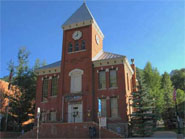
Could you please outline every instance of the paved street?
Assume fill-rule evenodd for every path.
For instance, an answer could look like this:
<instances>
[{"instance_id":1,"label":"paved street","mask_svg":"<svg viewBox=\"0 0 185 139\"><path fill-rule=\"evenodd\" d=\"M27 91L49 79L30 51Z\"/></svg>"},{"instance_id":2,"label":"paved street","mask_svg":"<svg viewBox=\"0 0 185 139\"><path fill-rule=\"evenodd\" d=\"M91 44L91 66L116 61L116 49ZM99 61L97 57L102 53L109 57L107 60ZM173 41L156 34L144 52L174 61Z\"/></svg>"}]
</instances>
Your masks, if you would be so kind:
<instances>
[{"instance_id":1,"label":"paved street","mask_svg":"<svg viewBox=\"0 0 185 139\"><path fill-rule=\"evenodd\" d=\"M177 138L177 134L175 132L169 131L158 131L154 133L153 137L150 138L163 138L161 139L170 138L175 138L173 139Z\"/></svg>"},{"instance_id":2,"label":"paved street","mask_svg":"<svg viewBox=\"0 0 185 139\"><path fill-rule=\"evenodd\" d=\"M145 139L168 139L168 138L172 139L176 139L177 137L176 133L171 131L158 131L154 133L152 137L145 137ZM143 139L141 138L129 138L132 139Z\"/></svg>"}]
</instances>

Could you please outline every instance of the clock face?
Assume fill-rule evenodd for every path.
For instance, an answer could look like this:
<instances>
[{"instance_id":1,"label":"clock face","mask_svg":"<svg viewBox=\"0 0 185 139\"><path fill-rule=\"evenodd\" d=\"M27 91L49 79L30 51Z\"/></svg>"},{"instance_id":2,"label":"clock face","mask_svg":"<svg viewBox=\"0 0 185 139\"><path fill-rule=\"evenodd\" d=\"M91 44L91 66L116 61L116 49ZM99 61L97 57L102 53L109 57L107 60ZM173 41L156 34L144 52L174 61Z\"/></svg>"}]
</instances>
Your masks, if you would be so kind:
<instances>
[{"instance_id":1,"label":"clock face","mask_svg":"<svg viewBox=\"0 0 185 139\"><path fill-rule=\"evenodd\" d=\"M97 34L96 37L96 42L99 46L100 40L98 36Z\"/></svg>"},{"instance_id":2,"label":"clock face","mask_svg":"<svg viewBox=\"0 0 185 139\"><path fill-rule=\"evenodd\" d=\"M76 31L72 34L72 38L75 40L79 40L81 38L82 34L82 32L80 31Z\"/></svg>"}]
</instances>

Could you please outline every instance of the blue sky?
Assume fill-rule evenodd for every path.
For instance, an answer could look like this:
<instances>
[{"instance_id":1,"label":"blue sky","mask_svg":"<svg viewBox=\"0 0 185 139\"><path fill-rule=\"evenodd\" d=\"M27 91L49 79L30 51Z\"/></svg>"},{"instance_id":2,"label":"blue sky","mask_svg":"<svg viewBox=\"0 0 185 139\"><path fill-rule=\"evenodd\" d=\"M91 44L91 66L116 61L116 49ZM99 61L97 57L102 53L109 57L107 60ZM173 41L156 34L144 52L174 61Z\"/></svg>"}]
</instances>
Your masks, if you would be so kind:
<instances>
[{"instance_id":1,"label":"blue sky","mask_svg":"<svg viewBox=\"0 0 185 139\"><path fill-rule=\"evenodd\" d=\"M104 50L110 52L125 55L129 60L134 57L137 68L138 67L143 69L147 61L151 62L153 66L157 68L161 74L165 71L169 72L174 69L185 68L185 2L182 0L121 0L117 1L109 0L96 0L90 1L86 0L87 5L97 22L105 36L104 41ZM45 0L38 1L31 0L27 1L1 1L1 14L0 59L0 77L2 77L9 74L7 70L7 63L12 59L17 64L17 53L20 47L25 46L30 52L29 62L32 67L37 57L41 60L46 60L47 64L57 61L61 59L62 45L62 31L61 26L74 11L81 6L83 1L43 1Z\"/></svg>"}]
</instances>

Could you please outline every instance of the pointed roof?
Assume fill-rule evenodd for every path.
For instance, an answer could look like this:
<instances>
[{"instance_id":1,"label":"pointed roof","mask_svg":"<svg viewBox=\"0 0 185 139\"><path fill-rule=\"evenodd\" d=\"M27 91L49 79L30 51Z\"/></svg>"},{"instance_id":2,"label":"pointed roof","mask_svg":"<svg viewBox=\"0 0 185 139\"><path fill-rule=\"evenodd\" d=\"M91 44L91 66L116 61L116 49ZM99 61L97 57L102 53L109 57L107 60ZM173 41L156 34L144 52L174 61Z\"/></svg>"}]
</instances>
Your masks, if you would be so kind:
<instances>
[{"instance_id":1,"label":"pointed roof","mask_svg":"<svg viewBox=\"0 0 185 139\"><path fill-rule=\"evenodd\" d=\"M89 20L94 20L94 18L91 13L86 4L84 3L83 3L80 8L79 8L73 13L71 17L69 17L65 23L62 25L64 26L72 24L81 22Z\"/></svg>"},{"instance_id":2,"label":"pointed roof","mask_svg":"<svg viewBox=\"0 0 185 139\"><path fill-rule=\"evenodd\" d=\"M94 18L86 4L87 3L83 3L80 7L80 8L77 9L67 20L62 26L63 30L65 30L81 27L93 24L95 25L95 27L100 35L101 35L103 39L104 37L104 36L101 30L97 24Z\"/></svg>"}]
</instances>

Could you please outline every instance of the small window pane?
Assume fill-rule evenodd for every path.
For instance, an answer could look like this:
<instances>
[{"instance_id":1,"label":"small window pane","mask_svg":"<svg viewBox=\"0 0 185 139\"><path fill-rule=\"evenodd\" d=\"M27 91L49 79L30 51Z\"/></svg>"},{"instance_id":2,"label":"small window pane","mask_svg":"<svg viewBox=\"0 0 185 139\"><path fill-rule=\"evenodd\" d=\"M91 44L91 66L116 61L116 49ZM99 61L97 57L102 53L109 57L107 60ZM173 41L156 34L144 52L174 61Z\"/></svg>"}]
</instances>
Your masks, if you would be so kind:
<instances>
[{"instance_id":1,"label":"small window pane","mask_svg":"<svg viewBox=\"0 0 185 139\"><path fill-rule=\"evenodd\" d=\"M52 96L56 96L57 94L57 90L58 92L57 88L58 90L58 81L57 77L53 77L52 80L51 94Z\"/></svg>"},{"instance_id":2,"label":"small window pane","mask_svg":"<svg viewBox=\"0 0 185 139\"><path fill-rule=\"evenodd\" d=\"M46 112L41 112L41 121L44 122L46 121Z\"/></svg>"},{"instance_id":3,"label":"small window pane","mask_svg":"<svg viewBox=\"0 0 185 139\"><path fill-rule=\"evenodd\" d=\"M110 87L117 87L117 77L116 70L110 70Z\"/></svg>"},{"instance_id":4,"label":"small window pane","mask_svg":"<svg viewBox=\"0 0 185 139\"><path fill-rule=\"evenodd\" d=\"M68 52L72 52L72 47L73 47L71 42L70 44L69 42L68 48Z\"/></svg>"},{"instance_id":5,"label":"small window pane","mask_svg":"<svg viewBox=\"0 0 185 139\"><path fill-rule=\"evenodd\" d=\"M106 99L101 99L101 116L106 117L106 112L107 114L106 109Z\"/></svg>"},{"instance_id":6,"label":"small window pane","mask_svg":"<svg viewBox=\"0 0 185 139\"><path fill-rule=\"evenodd\" d=\"M103 89L106 88L106 75L105 71L100 71L99 74L99 89Z\"/></svg>"},{"instance_id":7,"label":"small window pane","mask_svg":"<svg viewBox=\"0 0 185 139\"><path fill-rule=\"evenodd\" d=\"M111 117L118 117L118 107L117 98L113 98L109 99L111 100Z\"/></svg>"},{"instance_id":8,"label":"small window pane","mask_svg":"<svg viewBox=\"0 0 185 139\"><path fill-rule=\"evenodd\" d=\"M44 79L43 82L42 95L42 99L43 101L47 99L48 95L48 79Z\"/></svg>"},{"instance_id":9,"label":"small window pane","mask_svg":"<svg viewBox=\"0 0 185 139\"><path fill-rule=\"evenodd\" d=\"M78 51L79 50L79 46L78 42L75 42L75 51Z\"/></svg>"},{"instance_id":10,"label":"small window pane","mask_svg":"<svg viewBox=\"0 0 185 139\"><path fill-rule=\"evenodd\" d=\"M52 121L56 121L56 111L52 111L51 113L50 111L50 120Z\"/></svg>"},{"instance_id":11,"label":"small window pane","mask_svg":"<svg viewBox=\"0 0 185 139\"><path fill-rule=\"evenodd\" d=\"M85 49L85 42L86 41L82 40L82 44L81 48L82 50Z\"/></svg>"}]
</instances>

